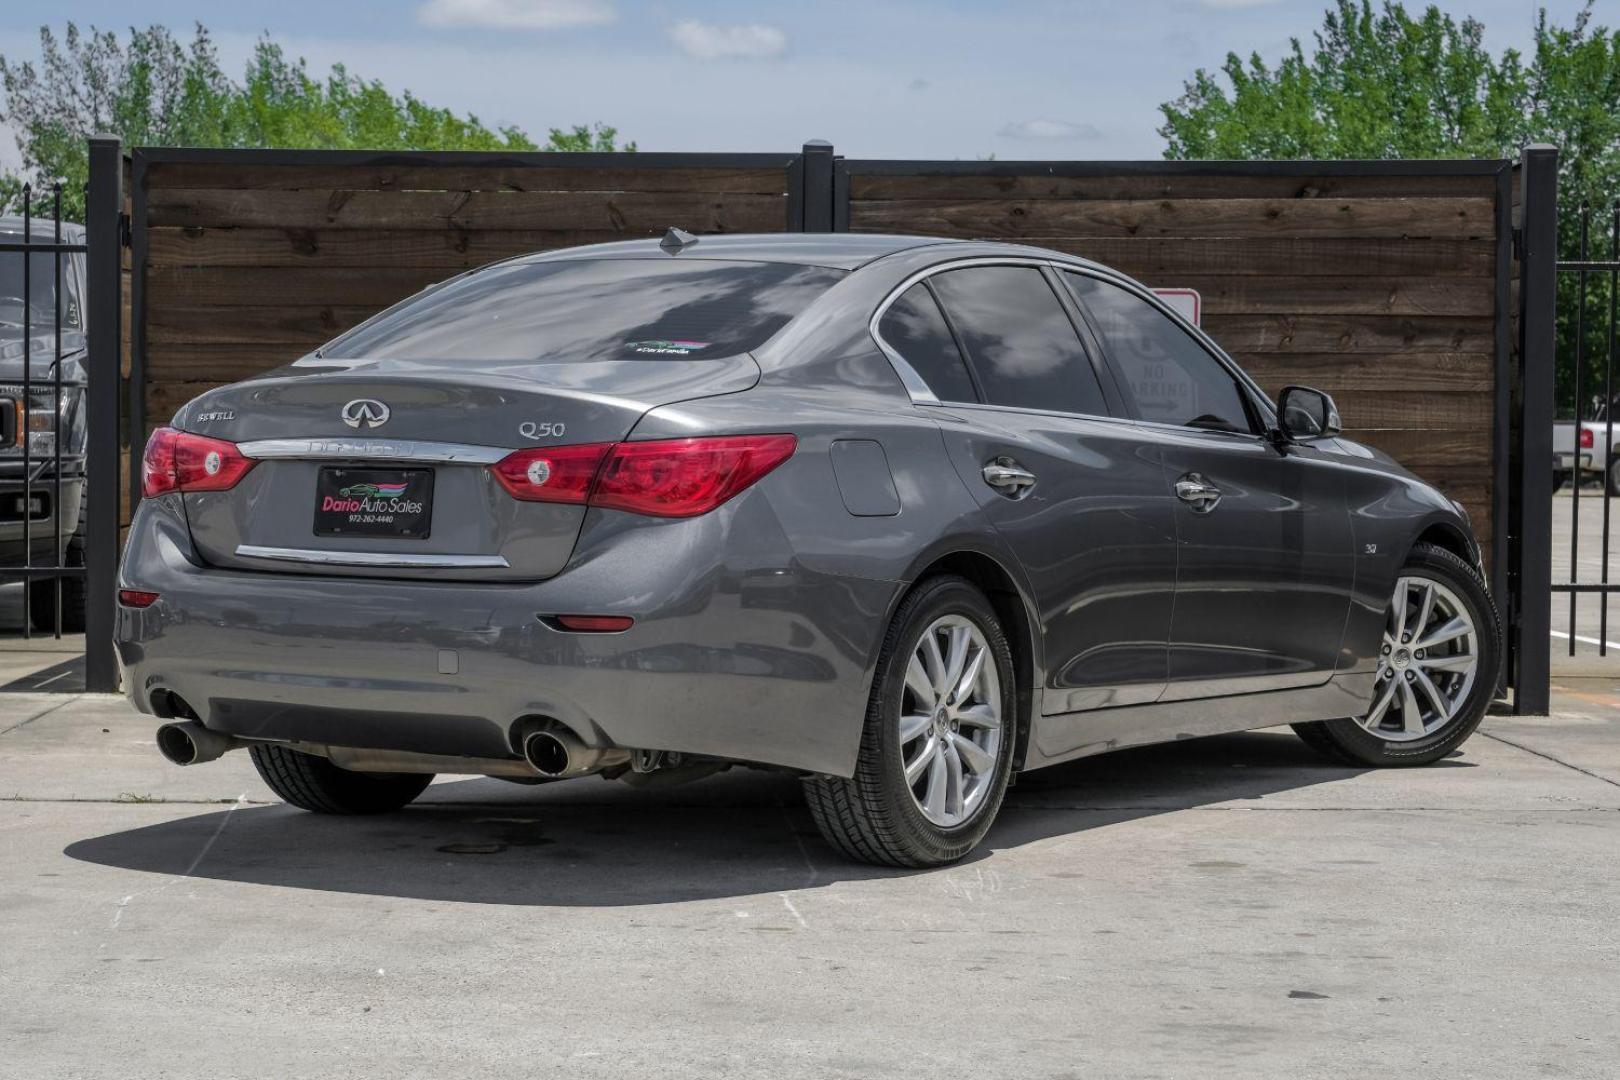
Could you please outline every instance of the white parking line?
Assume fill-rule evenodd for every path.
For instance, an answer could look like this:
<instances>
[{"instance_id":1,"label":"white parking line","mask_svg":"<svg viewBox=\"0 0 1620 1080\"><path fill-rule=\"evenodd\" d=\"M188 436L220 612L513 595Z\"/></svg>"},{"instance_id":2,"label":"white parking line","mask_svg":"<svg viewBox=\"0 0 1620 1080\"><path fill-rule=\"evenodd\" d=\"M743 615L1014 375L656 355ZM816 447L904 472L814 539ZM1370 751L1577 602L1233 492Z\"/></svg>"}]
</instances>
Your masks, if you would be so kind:
<instances>
[{"instance_id":1,"label":"white parking line","mask_svg":"<svg viewBox=\"0 0 1620 1080\"><path fill-rule=\"evenodd\" d=\"M1620 644L1612 641L1603 641L1597 638L1579 635L1575 635L1574 640L1578 642L1596 646L1603 645L1610 649L1620 650ZM1551 636L1569 640L1572 635L1556 630L1549 630Z\"/></svg>"}]
</instances>

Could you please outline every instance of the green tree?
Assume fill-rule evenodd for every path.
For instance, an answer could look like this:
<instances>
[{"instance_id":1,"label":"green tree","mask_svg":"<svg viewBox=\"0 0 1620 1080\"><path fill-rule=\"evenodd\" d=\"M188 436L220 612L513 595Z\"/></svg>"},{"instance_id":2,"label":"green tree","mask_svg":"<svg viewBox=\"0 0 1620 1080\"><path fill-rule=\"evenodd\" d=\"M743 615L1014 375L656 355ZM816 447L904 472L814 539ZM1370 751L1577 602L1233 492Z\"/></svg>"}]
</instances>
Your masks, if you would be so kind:
<instances>
[{"instance_id":1,"label":"green tree","mask_svg":"<svg viewBox=\"0 0 1620 1080\"><path fill-rule=\"evenodd\" d=\"M273 40L258 41L240 82L224 74L208 31L198 24L191 42L183 44L163 25L131 30L123 42L116 33L68 24L61 38L42 27L39 61L0 57L0 118L15 129L22 162L21 173L0 175L0 208L13 212L20 206L23 183L32 182L38 198L48 199L51 185L60 181L65 217L81 217L89 135L109 131L129 145L383 149L615 151L619 149L616 129L601 124L550 130L548 141L539 145L517 126L490 129L474 116L428 105L407 91L397 96L380 82L363 80L337 64L323 79L311 76L303 59L291 60Z\"/></svg>"},{"instance_id":2,"label":"green tree","mask_svg":"<svg viewBox=\"0 0 1620 1080\"><path fill-rule=\"evenodd\" d=\"M1568 27L1553 26L1541 10L1529 59L1509 48L1496 58L1483 46L1483 26L1471 18L1459 22L1431 4L1417 18L1391 0L1375 10L1370 0L1336 0L1308 51L1296 37L1279 63L1229 54L1218 75L1198 69L1178 99L1161 105L1167 158L1404 158L1515 157L1526 143L1550 143L1560 150L1560 247L1567 258L1577 253L1581 204L1605 211L1620 197L1620 32L1593 25L1591 0ZM1571 280L1560 291L1559 391L1561 407L1573 411L1576 291ZM1606 320L1588 318L1587 355L1600 359L1607 345ZM1590 282L1587 311L1607 313L1608 280ZM1594 251L1609 254L1608 213L1595 213ZM1596 387L1596 359L1585 375L1585 387Z\"/></svg>"}]
</instances>

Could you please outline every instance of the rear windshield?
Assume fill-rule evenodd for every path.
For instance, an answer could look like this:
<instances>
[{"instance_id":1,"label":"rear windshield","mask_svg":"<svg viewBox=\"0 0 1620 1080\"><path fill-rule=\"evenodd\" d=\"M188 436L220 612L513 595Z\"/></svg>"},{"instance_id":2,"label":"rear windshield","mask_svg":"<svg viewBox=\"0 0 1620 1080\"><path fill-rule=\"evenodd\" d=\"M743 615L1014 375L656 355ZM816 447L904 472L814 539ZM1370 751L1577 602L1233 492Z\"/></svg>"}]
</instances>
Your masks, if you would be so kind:
<instances>
[{"instance_id":1,"label":"rear windshield","mask_svg":"<svg viewBox=\"0 0 1620 1080\"><path fill-rule=\"evenodd\" d=\"M385 312L324 347L319 355L334 358L495 361L563 361L693 359L731 355L758 347L845 274L842 270L772 263L671 261L575 260L502 264L470 274Z\"/></svg>"}]
</instances>

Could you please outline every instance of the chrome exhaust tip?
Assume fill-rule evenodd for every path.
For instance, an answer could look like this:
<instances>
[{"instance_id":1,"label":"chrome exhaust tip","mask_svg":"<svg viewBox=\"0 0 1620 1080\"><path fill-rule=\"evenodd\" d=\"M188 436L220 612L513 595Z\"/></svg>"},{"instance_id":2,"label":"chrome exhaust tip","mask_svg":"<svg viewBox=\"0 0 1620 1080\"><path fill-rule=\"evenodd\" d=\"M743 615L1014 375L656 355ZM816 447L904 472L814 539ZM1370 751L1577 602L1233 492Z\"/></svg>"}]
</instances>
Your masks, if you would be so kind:
<instances>
[{"instance_id":1,"label":"chrome exhaust tip","mask_svg":"<svg viewBox=\"0 0 1620 1080\"><path fill-rule=\"evenodd\" d=\"M618 748L598 748L585 746L571 731L560 728L549 728L530 732L522 742L523 759L541 776L557 779L590 774L629 761L629 752Z\"/></svg>"},{"instance_id":2,"label":"chrome exhaust tip","mask_svg":"<svg viewBox=\"0 0 1620 1080\"><path fill-rule=\"evenodd\" d=\"M176 765L187 766L215 760L228 751L240 747L243 743L232 737L211 731L195 720L162 724L156 731L156 740L159 750L167 760Z\"/></svg>"}]
</instances>

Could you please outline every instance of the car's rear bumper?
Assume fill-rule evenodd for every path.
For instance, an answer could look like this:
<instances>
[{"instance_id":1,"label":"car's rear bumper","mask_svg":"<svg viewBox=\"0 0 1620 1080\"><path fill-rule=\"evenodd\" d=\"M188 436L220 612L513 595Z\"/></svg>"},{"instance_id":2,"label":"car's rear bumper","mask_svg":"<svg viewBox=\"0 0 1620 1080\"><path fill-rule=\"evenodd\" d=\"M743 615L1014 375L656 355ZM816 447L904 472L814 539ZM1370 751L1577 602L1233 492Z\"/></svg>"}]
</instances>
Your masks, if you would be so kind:
<instances>
[{"instance_id":1,"label":"car's rear bumper","mask_svg":"<svg viewBox=\"0 0 1620 1080\"><path fill-rule=\"evenodd\" d=\"M1567 472L1573 470L1576 455L1571 452L1557 452L1555 456L1555 469ZM1581 471L1597 471L1597 467L1593 463L1593 455L1588 452L1582 452L1579 457Z\"/></svg>"},{"instance_id":2,"label":"car's rear bumper","mask_svg":"<svg viewBox=\"0 0 1620 1080\"><path fill-rule=\"evenodd\" d=\"M816 573L800 564L764 493L755 489L705 517L673 523L596 510L567 571L535 584L480 584L344 578L218 570L201 566L182 524L164 502L143 504L133 525L120 584L162 594L154 607L119 611L117 641L127 692L138 709L152 713L159 690L180 695L210 728L249 737L478 757L509 756L512 726L530 716L560 719L590 744L677 751L846 775L853 769L878 638L899 583ZM540 620L549 614L626 614L637 622L621 634L576 634L557 631Z\"/></svg>"},{"instance_id":3,"label":"car's rear bumper","mask_svg":"<svg viewBox=\"0 0 1620 1080\"><path fill-rule=\"evenodd\" d=\"M56 481L50 477L39 478L26 486L20 478L0 474L0 579L5 579L7 570L28 565L36 567L60 565L58 561L77 528L84 481L81 476L63 477L59 491ZM32 504L32 513L24 514L24 503ZM60 534L56 531L60 519Z\"/></svg>"}]
</instances>

